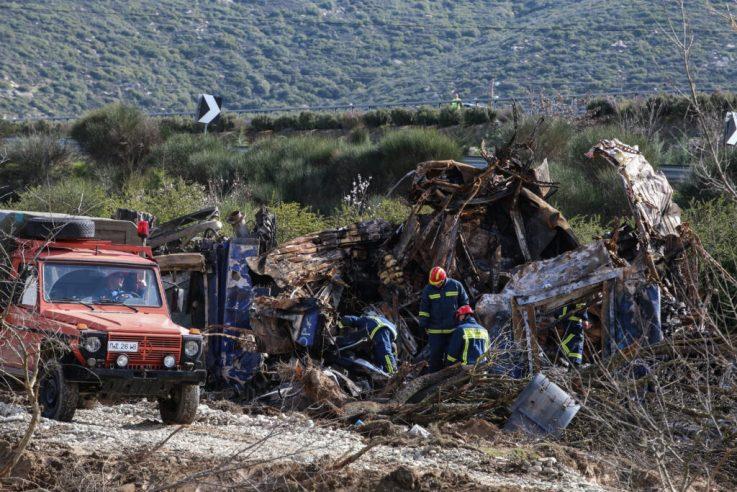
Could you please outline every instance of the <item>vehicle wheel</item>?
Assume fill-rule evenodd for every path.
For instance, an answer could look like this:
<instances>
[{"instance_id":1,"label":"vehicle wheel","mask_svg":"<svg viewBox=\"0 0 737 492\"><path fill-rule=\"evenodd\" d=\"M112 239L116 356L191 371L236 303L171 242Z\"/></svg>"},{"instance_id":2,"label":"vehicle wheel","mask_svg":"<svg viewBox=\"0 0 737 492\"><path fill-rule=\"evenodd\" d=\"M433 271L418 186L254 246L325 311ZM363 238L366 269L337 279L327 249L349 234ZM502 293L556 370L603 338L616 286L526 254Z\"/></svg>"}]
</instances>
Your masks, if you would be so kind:
<instances>
[{"instance_id":1,"label":"vehicle wheel","mask_svg":"<svg viewBox=\"0 0 737 492\"><path fill-rule=\"evenodd\" d=\"M200 389L198 385L191 385L187 384L178 386L173 389L169 398L159 398L159 408L162 421L166 424L189 424L194 421L199 403Z\"/></svg>"},{"instance_id":2,"label":"vehicle wheel","mask_svg":"<svg viewBox=\"0 0 737 492\"><path fill-rule=\"evenodd\" d=\"M25 238L48 239L64 240L65 239L91 239L95 237L95 221L84 219L61 218L55 219L39 217L28 220L20 230L19 235Z\"/></svg>"},{"instance_id":3,"label":"vehicle wheel","mask_svg":"<svg viewBox=\"0 0 737 492\"><path fill-rule=\"evenodd\" d=\"M77 384L67 382L64 377L61 364L57 361L50 361L45 364L42 375L39 387L39 402L42 407L41 416L60 421L70 422L73 419L79 399L79 388Z\"/></svg>"}]
</instances>

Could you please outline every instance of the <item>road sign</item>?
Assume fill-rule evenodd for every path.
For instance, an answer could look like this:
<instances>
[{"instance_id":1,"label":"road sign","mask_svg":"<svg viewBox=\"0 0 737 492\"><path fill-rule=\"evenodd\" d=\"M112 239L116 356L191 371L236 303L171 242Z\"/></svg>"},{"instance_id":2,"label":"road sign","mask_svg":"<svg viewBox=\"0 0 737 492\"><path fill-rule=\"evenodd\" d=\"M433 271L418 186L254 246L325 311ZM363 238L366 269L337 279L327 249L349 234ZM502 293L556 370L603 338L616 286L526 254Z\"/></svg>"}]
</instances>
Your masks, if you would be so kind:
<instances>
[{"instance_id":1,"label":"road sign","mask_svg":"<svg viewBox=\"0 0 737 492\"><path fill-rule=\"evenodd\" d=\"M222 97L208 94L199 94L196 117L196 122L203 123L206 125L217 122L220 116L222 105Z\"/></svg>"},{"instance_id":2,"label":"road sign","mask_svg":"<svg viewBox=\"0 0 737 492\"><path fill-rule=\"evenodd\" d=\"M725 119L725 123L724 138L725 144L733 146L737 145L737 112L727 112Z\"/></svg>"}]
</instances>

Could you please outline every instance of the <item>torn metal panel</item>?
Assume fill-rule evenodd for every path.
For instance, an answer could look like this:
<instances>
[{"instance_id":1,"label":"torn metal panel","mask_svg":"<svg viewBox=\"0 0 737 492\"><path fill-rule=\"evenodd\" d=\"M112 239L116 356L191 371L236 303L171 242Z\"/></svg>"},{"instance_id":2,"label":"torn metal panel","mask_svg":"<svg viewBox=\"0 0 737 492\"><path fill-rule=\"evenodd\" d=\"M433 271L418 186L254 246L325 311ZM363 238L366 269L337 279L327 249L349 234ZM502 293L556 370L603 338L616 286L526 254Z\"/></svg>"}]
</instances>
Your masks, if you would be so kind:
<instances>
[{"instance_id":1,"label":"torn metal panel","mask_svg":"<svg viewBox=\"0 0 737 492\"><path fill-rule=\"evenodd\" d=\"M623 180L626 191L634 214L645 226L647 233L661 239L670 236L679 236L678 228L681 224L680 209L672 200L673 190L664 174L654 170L637 147L630 147L615 139L601 141L591 149L590 155L602 156L611 164L616 167Z\"/></svg>"},{"instance_id":2,"label":"torn metal panel","mask_svg":"<svg viewBox=\"0 0 737 492\"><path fill-rule=\"evenodd\" d=\"M332 229L293 239L257 258L249 259L249 266L254 272L271 277L280 288L303 286L310 282L330 279L343 273L346 261L361 250L365 251L386 241L393 231L389 223L381 219L377 219L337 229Z\"/></svg>"},{"instance_id":3,"label":"torn metal panel","mask_svg":"<svg viewBox=\"0 0 737 492\"><path fill-rule=\"evenodd\" d=\"M329 309L316 298L277 298L262 296L254 299L251 314L251 326L261 351L272 354L281 354L293 352L299 346L310 347L315 344L321 324L321 312Z\"/></svg>"},{"instance_id":4,"label":"torn metal panel","mask_svg":"<svg viewBox=\"0 0 737 492\"><path fill-rule=\"evenodd\" d=\"M205 259L203 255L199 253L176 253L172 254L155 256L154 259L157 263L162 273L165 273L177 271L194 271L204 273L206 270Z\"/></svg>"},{"instance_id":5,"label":"torn metal panel","mask_svg":"<svg viewBox=\"0 0 737 492\"><path fill-rule=\"evenodd\" d=\"M602 275L605 277L613 271L610 255L603 241L597 241L573 251L566 252L554 258L532 262L520 268L505 287L503 291L506 295L518 297L529 296L546 297L555 297L558 292L569 288L572 284L596 278Z\"/></svg>"}]
</instances>

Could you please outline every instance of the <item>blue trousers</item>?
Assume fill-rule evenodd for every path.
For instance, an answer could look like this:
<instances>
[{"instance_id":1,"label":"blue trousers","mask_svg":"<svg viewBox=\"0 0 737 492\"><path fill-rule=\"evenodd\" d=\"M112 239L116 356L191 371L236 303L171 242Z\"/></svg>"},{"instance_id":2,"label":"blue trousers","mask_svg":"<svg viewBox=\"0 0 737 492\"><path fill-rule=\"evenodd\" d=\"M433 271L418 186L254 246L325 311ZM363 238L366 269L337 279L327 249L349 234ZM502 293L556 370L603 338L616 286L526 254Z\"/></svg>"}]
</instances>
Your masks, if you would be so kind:
<instances>
[{"instance_id":1,"label":"blue trousers","mask_svg":"<svg viewBox=\"0 0 737 492\"><path fill-rule=\"evenodd\" d=\"M374 363L383 369L389 374L392 374L396 372L397 366L396 358L393 349L393 339L391 331L387 328L383 328L374 334L372 341L372 350Z\"/></svg>"},{"instance_id":2,"label":"blue trousers","mask_svg":"<svg viewBox=\"0 0 737 492\"><path fill-rule=\"evenodd\" d=\"M569 321L567 324L566 329L561 344L561 350L563 354L572 365L579 365L583 362L584 340L584 331L582 323Z\"/></svg>"},{"instance_id":3,"label":"blue trousers","mask_svg":"<svg viewBox=\"0 0 737 492\"><path fill-rule=\"evenodd\" d=\"M429 365L428 370L430 372L436 372L443 368L447 350L452 334L428 334L428 344L429 350L428 361Z\"/></svg>"}]
</instances>

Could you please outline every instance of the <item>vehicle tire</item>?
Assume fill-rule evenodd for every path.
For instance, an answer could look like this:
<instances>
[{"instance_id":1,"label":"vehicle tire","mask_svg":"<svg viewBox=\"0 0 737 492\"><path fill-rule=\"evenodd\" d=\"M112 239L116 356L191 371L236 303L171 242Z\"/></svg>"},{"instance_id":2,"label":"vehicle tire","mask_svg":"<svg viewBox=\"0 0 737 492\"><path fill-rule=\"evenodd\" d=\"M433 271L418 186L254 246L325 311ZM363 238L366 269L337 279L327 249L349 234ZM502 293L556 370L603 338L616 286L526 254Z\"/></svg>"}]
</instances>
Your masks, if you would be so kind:
<instances>
[{"instance_id":1,"label":"vehicle tire","mask_svg":"<svg viewBox=\"0 0 737 492\"><path fill-rule=\"evenodd\" d=\"M91 220L58 218L60 219L44 218L41 217L28 220L19 232L19 236L26 238L63 240L68 239L91 239L95 237L95 223Z\"/></svg>"},{"instance_id":2,"label":"vehicle tire","mask_svg":"<svg viewBox=\"0 0 737 492\"><path fill-rule=\"evenodd\" d=\"M178 386L173 389L169 398L159 398L159 408L162 421L166 424L189 424L194 421L199 403L200 389L199 385L184 384Z\"/></svg>"},{"instance_id":3,"label":"vehicle tire","mask_svg":"<svg viewBox=\"0 0 737 492\"><path fill-rule=\"evenodd\" d=\"M64 376L61 364L54 360L46 363L42 373L39 388L39 402L42 408L41 416L60 421L69 422L73 419L79 400L79 388L77 384L67 382Z\"/></svg>"}]
</instances>

